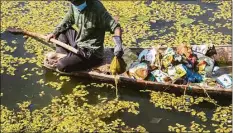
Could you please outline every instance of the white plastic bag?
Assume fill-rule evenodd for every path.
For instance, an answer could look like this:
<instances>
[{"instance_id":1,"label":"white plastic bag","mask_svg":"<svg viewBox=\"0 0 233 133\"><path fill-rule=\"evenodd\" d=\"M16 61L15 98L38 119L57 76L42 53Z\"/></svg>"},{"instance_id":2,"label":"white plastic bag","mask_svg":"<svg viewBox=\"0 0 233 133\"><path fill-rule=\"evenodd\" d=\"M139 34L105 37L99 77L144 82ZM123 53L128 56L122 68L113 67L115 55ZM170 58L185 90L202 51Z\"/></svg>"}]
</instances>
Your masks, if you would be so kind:
<instances>
[{"instance_id":1,"label":"white plastic bag","mask_svg":"<svg viewBox=\"0 0 233 133\"><path fill-rule=\"evenodd\" d=\"M223 87L226 88L231 88L232 84L232 79L228 74L224 74L220 76L219 76L216 81Z\"/></svg>"},{"instance_id":2,"label":"white plastic bag","mask_svg":"<svg viewBox=\"0 0 233 133\"><path fill-rule=\"evenodd\" d=\"M155 48L153 48L149 50L148 49L144 49L139 55L138 59L140 62L144 60L150 62L151 66L152 65L155 63L156 57L157 52Z\"/></svg>"},{"instance_id":3,"label":"white plastic bag","mask_svg":"<svg viewBox=\"0 0 233 133\"><path fill-rule=\"evenodd\" d=\"M203 56L205 56L206 52L207 54L208 46L206 45L192 45L192 49L193 53L197 55L198 59L199 58Z\"/></svg>"},{"instance_id":4,"label":"white plastic bag","mask_svg":"<svg viewBox=\"0 0 233 133\"><path fill-rule=\"evenodd\" d=\"M160 82L165 83L166 81L167 80L164 80L170 76L168 74L163 72L160 70L155 70L150 73L155 77L155 78L157 82Z\"/></svg>"}]
</instances>

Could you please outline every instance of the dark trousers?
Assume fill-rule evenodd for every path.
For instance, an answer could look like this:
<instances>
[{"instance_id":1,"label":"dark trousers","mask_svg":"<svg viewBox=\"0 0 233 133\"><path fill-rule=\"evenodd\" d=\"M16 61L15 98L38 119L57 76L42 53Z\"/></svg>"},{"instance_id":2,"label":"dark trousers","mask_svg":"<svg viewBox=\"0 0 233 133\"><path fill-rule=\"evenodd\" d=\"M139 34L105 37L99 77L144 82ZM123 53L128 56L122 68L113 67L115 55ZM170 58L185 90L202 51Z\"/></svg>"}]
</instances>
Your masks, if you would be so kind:
<instances>
[{"instance_id":1,"label":"dark trousers","mask_svg":"<svg viewBox=\"0 0 233 133\"><path fill-rule=\"evenodd\" d=\"M94 66L98 65L102 63L102 59L100 59L94 56L94 55L87 59L85 58L80 54L76 54L67 50L62 47L58 46L56 46L56 52L58 53L67 54L67 56L63 58L58 61L57 66L58 70L64 72L69 72L83 70L88 69ZM65 43L70 45L71 46L75 48L77 48L75 41L77 38L77 32L73 29L69 29L63 32L58 36L58 40Z\"/></svg>"}]
</instances>

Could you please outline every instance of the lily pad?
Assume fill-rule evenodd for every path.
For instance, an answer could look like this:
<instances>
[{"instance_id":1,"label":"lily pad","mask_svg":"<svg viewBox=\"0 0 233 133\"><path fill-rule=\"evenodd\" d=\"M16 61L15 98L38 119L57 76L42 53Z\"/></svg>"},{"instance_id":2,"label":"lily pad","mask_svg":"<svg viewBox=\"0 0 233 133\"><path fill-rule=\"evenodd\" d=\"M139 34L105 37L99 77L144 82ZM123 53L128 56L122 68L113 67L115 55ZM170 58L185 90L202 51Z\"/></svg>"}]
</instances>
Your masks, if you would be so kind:
<instances>
[{"instance_id":1,"label":"lily pad","mask_svg":"<svg viewBox=\"0 0 233 133\"><path fill-rule=\"evenodd\" d=\"M180 22L185 25L193 24L192 23L196 20L189 18L184 18L179 21Z\"/></svg>"}]
</instances>

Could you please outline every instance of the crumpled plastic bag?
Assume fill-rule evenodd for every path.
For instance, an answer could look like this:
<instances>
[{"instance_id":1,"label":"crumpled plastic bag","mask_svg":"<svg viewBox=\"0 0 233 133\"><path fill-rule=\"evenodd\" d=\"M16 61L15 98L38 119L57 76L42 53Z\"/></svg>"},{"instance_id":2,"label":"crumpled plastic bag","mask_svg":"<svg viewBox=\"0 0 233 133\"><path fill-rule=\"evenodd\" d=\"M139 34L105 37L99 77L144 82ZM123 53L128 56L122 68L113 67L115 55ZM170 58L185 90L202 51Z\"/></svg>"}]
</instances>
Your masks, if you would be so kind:
<instances>
[{"instance_id":1,"label":"crumpled plastic bag","mask_svg":"<svg viewBox=\"0 0 233 133\"><path fill-rule=\"evenodd\" d=\"M207 54L208 46L206 45L192 45L192 50L197 56L199 58L203 56L205 56L206 52Z\"/></svg>"},{"instance_id":2,"label":"crumpled plastic bag","mask_svg":"<svg viewBox=\"0 0 233 133\"><path fill-rule=\"evenodd\" d=\"M110 65L110 73L111 71L112 75L121 74L124 72L125 72L127 64L126 66L126 64L122 58L119 58L115 56L114 57Z\"/></svg>"},{"instance_id":3,"label":"crumpled plastic bag","mask_svg":"<svg viewBox=\"0 0 233 133\"><path fill-rule=\"evenodd\" d=\"M174 61L181 62L182 60L182 56L177 54L176 54L172 57L174 57Z\"/></svg>"},{"instance_id":4,"label":"crumpled plastic bag","mask_svg":"<svg viewBox=\"0 0 233 133\"><path fill-rule=\"evenodd\" d=\"M169 47L165 50L164 55L169 55L167 54L174 55L175 55L175 50L174 52L173 48Z\"/></svg>"},{"instance_id":5,"label":"crumpled plastic bag","mask_svg":"<svg viewBox=\"0 0 233 133\"><path fill-rule=\"evenodd\" d=\"M146 78L148 75L148 69L149 69L147 64L145 63L134 62L129 69L129 75L133 78L142 80Z\"/></svg>"},{"instance_id":6,"label":"crumpled plastic bag","mask_svg":"<svg viewBox=\"0 0 233 133\"><path fill-rule=\"evenodd\" d=\"M195 68L195 67L197 63L197 56L194 54L190 54L190 57L189 55L188 60L192 66L192 69Z\"/></svg>"},{"instance_id":7,"label":"crumpled plastic bag","mask_svg":"<svg viewBox=\"0 0 233 133\"><path fill-rule=\"evenodd\" d=\"M131 64L138 59L138 57L136 53L135 52L131 52L133 51L129 48L125 48L124 51L124 55L122 57L124 61L127 65L126 70L128 70L129 69Z\"/></svg>"},{"instance_id":8,"label":"crumpled plastic bag","mask_svg":"<svg viewBox=\"0 0 233 133\"><path fill-rule=\"evenodd\" d=\"M215 63L214 59L211 58L206 56L202 56L204 57L200 57L198 60L198 62L199 62L198 67L199 71L204 71L206 74L210 76L212 73L214 67L214 63ZM201 69L203 68L200 68L201 65L199 65L200 64L203 62L206 62L205 68L204 65L202 65L204 67L204 70Z\"/></svg>"},{"instance_id":9,"label":"crumpled plastic bag","mask_svg":"<svg viewBox=\"0 0 233 133\"><path fill-rule=\"evenodd\" d=\"M206 61L203 60L199 62L197 66L198 68L198 73L201 74L206 74L205 69L207 65Z\"/></svg>"},{"instance_id":10,"label":"crumpled plastic bag","mask_svg":"<svg viewBox=\"0 0 233 133\"><path fill-rule=\"evenodd\" d=\"M172 64L173 60L173 55L171 54L167 54L169 55L165 55L162 59L162 63L165 68L166 68L170 65Z\"/></svg>"},{"instance_id":11,"label":"crumpled plastic bag","mask_svg":"<svg viewBox=\"0 0 233 133\"><path fill-rule=\"evenodd\" d=\"M189 69L185 66L183 65L184 70L185 68L186 73L186 77L185 78L188 82L195 83L199 83L203 81L203 77L199 74Z\"/></svg>"},{"instance_id":12,"label":"crumpled plastic bag","mask_svg":"<svg viewBox=\"0 0 233 133\"><path fill-rule=\"evenodd\" d=\"M164 51L164 55L162 59L162 63L165 68L166 68L170 65L171 65L174 59L175 53L175 51L171 48L170 47L168 48Z\"/></svg>"},{"instance_id":13,"label":"crumpled plastic bag","mask_svg":"<svg viewBox=\"0 0 233 133\"><path fill-rule=\"evenodd\" d=\"M153 65L154 64L156 60L156 56L157 52L155 48L153 48L149 50L147 49L145 49L139 54L138 59L140 62L143 61L147 61L151 64L149 65Z\"/></svg>"},{"instance_id":14,"label":"crumpled plastic bag","mask_svg":"<svg viewBox=\"0 0 233 133\"><path fill-rule=\"evenodd\" d=\"M191 53L192 55L192 51L191 48L183 44L182 44L178 46L176 50L177 52L177 54L182 55L183 55L187 58L190 57Z\"/></svg>"},{"instance_id":15,"label":"crumpled plastic bag","mask_svg":"<svg viewBox=\"0 0 233 133\"><path fill-rule=\"evenodd\" d=\"M166 83L167 82L173 81L172 80L167 73L163 72L160 70L155 70L150 73L156 78L154 79L158 82Z\"/></svg>"},{"instance_id":16,"label":"crumpled plastic bag","mask_svg":"<svg viewBox=\"0 0 233 133\"><path fill-rule=\"evenodd\" d=\"M183 78L188 82L194 83L198 83L202 81L203 79L201 75L189 69L184 65L182 64L178 64L180 65L175 66L175 76L170 76L174 81L178 79Z\"/></svg>"},{"instance_id":17,"label":"crumpled plastic bag","mask_svg":"<svg viewBox=\"0 0 233 133\"><path fill-rule=\"evenodd\" d=\"M187 73L185 67L184 69L184 65L180 64L178 65L176 65L175 68L176 72L175 75L175 79L181 78L182 77L186 75Z\"/></svg>"},{"instance_id":18,"label":"crumpled plastic bag","mask_svg":"<svg viewBox=\"0 0 233 133\"><path fill-rule=\"evenodd\" d=\"M231 88L232 84L232 77L227 74L224 74L220 76L216 79L217 83L218 83L223 87L229 89L227 88Z\"/></svg>"},{"instance_id":19,"label":"crumpled plastic bag","mask_svg":"<svg viewBox=\"0 0 233 133\"><path fill-rule=\"evenodd\" d=\"M148 54L149 50L150 49L143 49L145 50L141 51L138 57L138 59L140 62L144 60L145 60L145 56Z\"/></svg>"},{"instance_id":20,"label":"crumpled plastic bag","mask_svg":"<svg viewBox=\"0 0 233 133\"><path fill-rule=\"evenodd\" d=\"M176 74L176 70L174 66L170 65L167 70L167 73L172 80L175 80L176 76L175 78Z\"/></svg>"}]
</instances>

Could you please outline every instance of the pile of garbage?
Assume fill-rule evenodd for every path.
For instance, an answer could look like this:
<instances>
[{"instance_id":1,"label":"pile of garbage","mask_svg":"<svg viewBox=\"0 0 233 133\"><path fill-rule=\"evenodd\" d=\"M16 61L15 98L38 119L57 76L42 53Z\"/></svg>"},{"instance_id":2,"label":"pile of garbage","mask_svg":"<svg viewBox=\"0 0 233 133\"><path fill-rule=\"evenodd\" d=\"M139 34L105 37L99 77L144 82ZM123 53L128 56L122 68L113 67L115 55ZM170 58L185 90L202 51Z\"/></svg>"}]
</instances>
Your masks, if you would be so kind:
<instances>
[{"instance_id":1,"label":"pile of garbage","mask_svg":"<svg viewBox=\"0 0 233 133\"><path fill-rule=\"evenodd\" d=\"M213 72L216 72L219 67L215 66L215 60L211 57L215 54L217 54L214 46L209 47L206 45L192 45L192 47L183 44L175 48L176 50L170 47L162 51L159 47L154 47L150 49L144 49L137 57L137 59L130 63L129 67L127 72L129 77L136 79L152 81L166 83L182 84L195 83L202 83L207 82L211 79L211 82L224 88L231 88L232 84L232 78L229 74L224 74L216 78L216 79L210 78Z\"/></svg>"}]
</instances>

